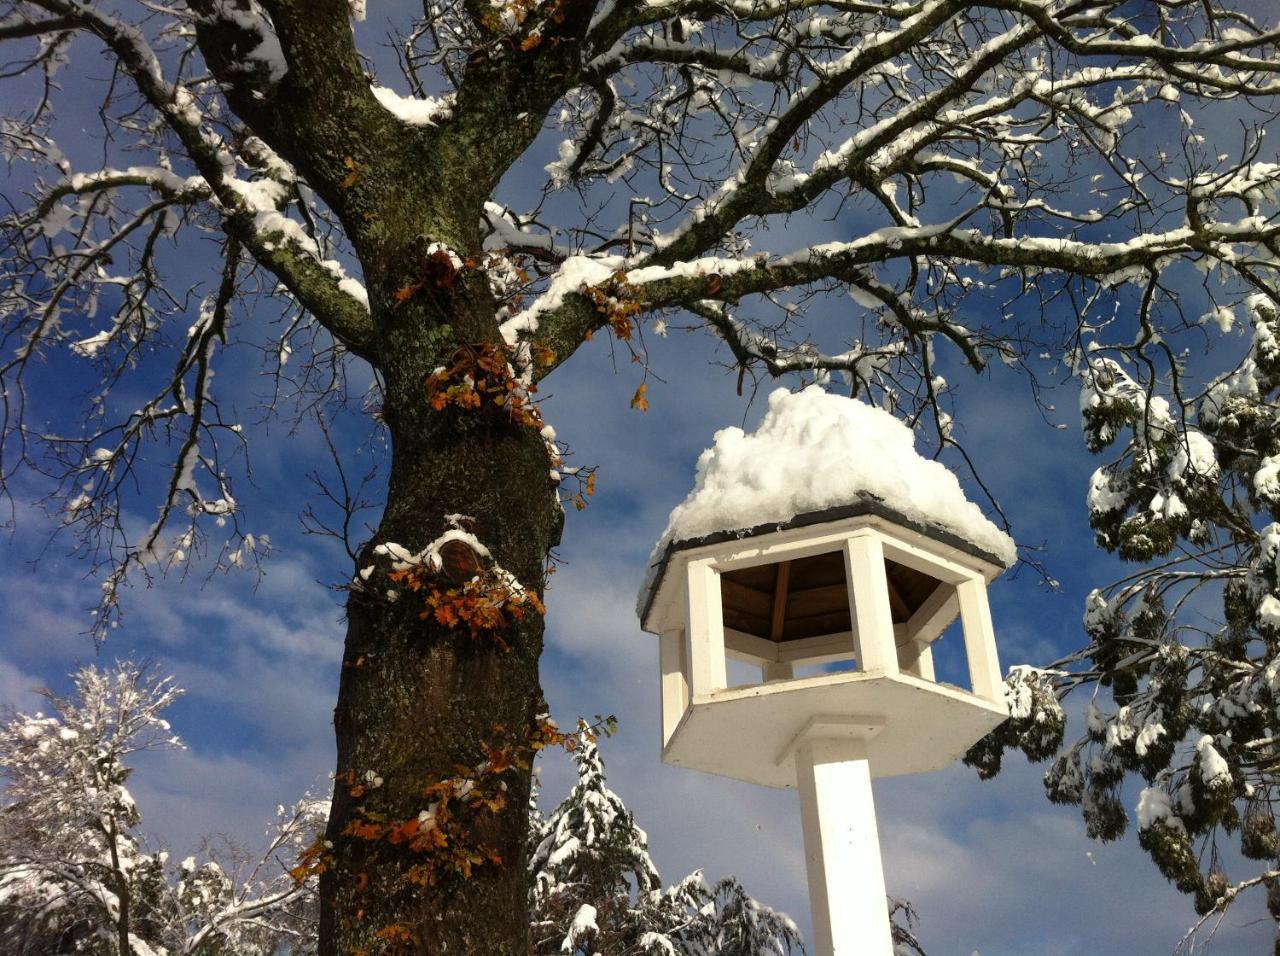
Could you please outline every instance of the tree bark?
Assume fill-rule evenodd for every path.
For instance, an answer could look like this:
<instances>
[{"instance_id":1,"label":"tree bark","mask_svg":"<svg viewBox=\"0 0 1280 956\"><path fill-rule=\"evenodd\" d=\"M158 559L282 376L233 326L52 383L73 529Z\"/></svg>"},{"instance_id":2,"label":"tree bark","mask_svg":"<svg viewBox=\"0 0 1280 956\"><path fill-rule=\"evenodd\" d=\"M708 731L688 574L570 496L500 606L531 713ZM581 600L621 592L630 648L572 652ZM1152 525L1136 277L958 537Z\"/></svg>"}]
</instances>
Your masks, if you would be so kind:
<instances>
[{"instance_id":1,"label":"tree bark","mask_svg":"<svg viewBox=\"0 0 1280 956\"><path fill-rule=\"evenodd\" d=\"M557 543L563 517L549 474L550 456L538 430L497 406L431 408L425 385L426 378L460 349L500 343L483 274L459 275L458 293L430 290L424 298L382 308L380 366L387 386L384 414L394 448L386 510L377 533L361 555L360 567L376 567L365 582L357 575L347 604L348 626L335 724L338 756L327 860L321 881L320 952L324 955L376 953L480 954L506 956L527 954L525 851L530 773L516 766L500 775L507 802L498 812L481 814L475 827L450 837L453 850L460 839L493 849L501 860L481 860L469 874L444 866L433 886L405 880L415 867L433 866L425 853L385 839L358 835L361 824L392 825L416 819L431 804L430 786L483 763L486 745L525 754L543 702L537 668L544 626L539 612L529 612L499 633L441 626L424 604L424 593L411 591L389 577L389 559L373 554L376 544L393 541L416 553L446 530L446 515L466 515L475 535L503 568L540 596L548 551Z\"/></svg>"},{"instance_id":2,"label":"tree bark","mask_svg":"<svg viewBox=\"0 0 1280 956\"><path fill-rule=\"evenodd\" d=\"M243 49L255 41L235 19L217 16L218 5L198 0L208 17L197 26L202 48L238 116L298 170L339 219L360 260L373 330L357 344L385 385L383 415L393 447L387 505L378 531L360 555L347 605L348 627L335 720L338 757L321 881L320 954L414 953L525 956L528 951L525 852L530 774L526 765L503 771L505 807L477 817L475 827L452 830L441 858L469 842L486 850L469 874L445 865L426 887L409 879L431 863L409 840L389 838L387 829L411 825L438 795L431 788L482 764L495 748L525 759L543 701L537 670L542 641L541 615L529 612L497 633L446 626L434 618L423 594L389 577L390 561L374 549L390 541L416 554L447 529L446 515L461 515L495 562L540 596L547 555L558 541L563 516L550 478L551 460L538 428L498 404L430 406L427 377L465 350L505 354L484 265L480 227L485 202L505 171L533 140L579 59L575 46L590 17L591 4L569 2L543 42L549 52L518 51L470 61L449 122L438 127L407 127L375 101L354 44L346 0L265 0L289 69L276 85L256 81L242 69ZM475 264L451 271L436 242Z\"/></svg>"},{"instance_id":3,"label":"tree bark","mask_svg":"<svg viewBox=\"0 0 1280 956\"><path fill-rule=\"evenodd\" d=\"M116 892L118 909L116 922L117 940L120 956L132 956L132 948L130 943L131 927L130 904L130 891L128 881L120 862L118 848L118 832L113 818L108 818L106 833L108 843L114 887Z\"/></svg>"}]
</instances>

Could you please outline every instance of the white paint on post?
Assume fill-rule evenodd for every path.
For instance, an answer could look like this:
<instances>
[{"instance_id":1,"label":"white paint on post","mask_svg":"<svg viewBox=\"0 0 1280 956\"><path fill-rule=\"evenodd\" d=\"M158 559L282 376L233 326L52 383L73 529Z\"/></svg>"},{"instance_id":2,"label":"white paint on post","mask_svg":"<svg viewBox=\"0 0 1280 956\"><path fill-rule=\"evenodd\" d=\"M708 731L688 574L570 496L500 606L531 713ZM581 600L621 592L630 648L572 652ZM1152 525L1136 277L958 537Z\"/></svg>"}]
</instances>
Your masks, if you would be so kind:
<instances>
[{"instance_id":1,"label":"white paint on post","mask_svg":"<svg viewBox=\"0 0 1280 956\"><path fill-rule=\"evenodd\" d=\"M897 647L899 667L901 671L930 681L936 681L931 645L927 642L909 639Z\"/></svg>"},{"instance_id":2,"label":"white paint on post","mask_svg":"<svg viewBox=\"0 0 1280 956\"><path fill-rule=\"evenodd\" d=\"M845 568L853 614L855 638L859 668L864 672L879 671L892 675L899 672L882 543L876 532L860 532L846 540L845 547Z\"/></svg>"},{"instance_id":3,"label":"white paint on post","mask_svg":"<svg viewBox=\"0 0 1280 956\"><path fill-rule=\"evenodd\" d=\"M778 660L778 645L762 638L727 627L723 629L726 654L729 659L757 666L765 662Z\"/></svg>"},{"instance_id":4,"label":"white paint on post","mask_svg":"<svg viewBox=\"0 0 1280 956\"><path fill-rule=\"evenodd\" d=\"M724 628L719 575L708 561L689 562L687 570L687 623L686 636L689 658L688 670L689 688L693 699L703 698L725 688L727 684Z\"/></svg>"},{"instance_id":5,"label":"white paint on post","mask_svg":"<svg viewBox=\"0 0 1280 956\"><path fill-rule=\"evenodd\" d=\"M776 660L785 663L821 664L849 660L856 657L856 641L853 632L840 632L835 634L809 638L790 640L777 645Z\"/></svg>"},{"instance_id":6,"label":"white paint on post","mask_svg":"<svg viewBox=\"0 0 1280 956\"><path fill-rule=\"evenodd\" d=\"M684 630L672 629L663 632L660 637L661 692L663 731L663 741L664 747L673 734L689 703L688 683L684 669L686 660Z\"/></svg>"},{"instance_id":7,"label":"white paint on post","mask_svg":"<svg viewBox=\"0 0 1280 956\"><path fill-rule=\"evenodd\" d=\"M894 956L866 745L860 740L814 739L801 742L796 754L797 781L800 794L805 851L814 933L815 956Z\"/></svg>"},{"instance_id":8,"label":"white paint on post","mask_svg":"<svg viewBox=\"0 0 1280 956\"><path fill-rule=\"evenodd\" d=\"M997 703L1003 699L1003 684L985 583L981 578L971 578L957 586L972 693Z\"/></svg>"},{"instance_id":9,"label":"white paint on post","mask_svg":"<svg viewBox=\"0 0 1280 956\"><path fill-rule=\"evenodd\" d=\"M909 637L926 643L930 643L940 638L948 627L959 615L959 606L955 587L941 582L907 622L906 629Z\"/></svg>"},{"instance_id":10,"label":"white paint on post","mask_svg":"<svg viewBox=\"0 0 1280 956\"><path fill-rule=\"evenodd\" d=\"M973 575L974 571L939 553L938 542L923 547L909 542L900 537L902 529L894 527L883 539L884 552L889 559L913 569L932 578L951 584L957 584Z\"/></svg>"},{"instance_id":11,"label":"white paint on post","mask_svg":"<svg viewBox=\"0 0 1280 956\"><path fill-rule=\"evenodd\" d=\"M794 678L794 666L789 662L775 662L767 661L761 664L762 680L766 682L781 680L788 680Z\"/></svg>"}]
</instances>

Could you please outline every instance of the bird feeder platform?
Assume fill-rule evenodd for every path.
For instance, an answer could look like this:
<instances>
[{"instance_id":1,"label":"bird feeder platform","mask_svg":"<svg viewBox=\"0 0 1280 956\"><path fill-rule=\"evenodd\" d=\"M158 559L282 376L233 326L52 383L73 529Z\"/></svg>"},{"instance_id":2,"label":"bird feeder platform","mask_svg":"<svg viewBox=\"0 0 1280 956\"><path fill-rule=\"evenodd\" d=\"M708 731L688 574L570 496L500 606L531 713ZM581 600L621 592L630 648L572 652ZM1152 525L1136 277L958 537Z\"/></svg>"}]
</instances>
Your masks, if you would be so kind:
<instances>
[{"instance_id":1,"label":"bird feeder platform","mask_svg":"<svg viewBox=\"0 0 1280 956\"><path fill-rule=\"evenodd\" d=\"M819 723L837 736L863 740L874 778L926 772L945 767L1007 717L985 586L1004 570L999 559L946 532L909 520L868 496L854 504L760 527L672 543L652 570L642 621L662 638L664 762L780 789L796 787L796 744ZM936 682L931 647L958 617L962 623L971 687ZM760 667L761 682L734 687L727 686L726 659ZM816 664L850 668L797 677L795 667Z\"/></svg>"}]
</instances>

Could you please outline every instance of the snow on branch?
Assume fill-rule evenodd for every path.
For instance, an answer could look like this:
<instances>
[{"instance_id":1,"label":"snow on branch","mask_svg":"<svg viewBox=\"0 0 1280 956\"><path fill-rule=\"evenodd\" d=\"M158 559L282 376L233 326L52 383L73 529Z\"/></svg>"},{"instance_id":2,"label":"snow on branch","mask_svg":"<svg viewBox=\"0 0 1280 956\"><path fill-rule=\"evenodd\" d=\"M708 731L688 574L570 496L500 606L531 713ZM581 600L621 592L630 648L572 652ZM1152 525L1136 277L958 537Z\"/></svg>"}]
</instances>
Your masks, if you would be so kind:
<instances>
[{"instance_id":1,"label":"snow on branch","mask_svg":"<svg viewBox=\"0 0 1280 956\"><path fill-rule=\"evenodd\" d=\"M16 74L43 72L47 91L35 110L0 119L0 135L7 157L21 167L0 226L0 491L20 467L37 466L60 484L51 501L82 548L104 568L103 599L94 627L100 638L114 622L121 588L128 576L184 567L189 556L203 550L209 529L230 527L225 540L212 548L223 566L251 565L270 547L266 538L243 529L227 465L246 448L239 423L211 391L214 366L228 339L238 301L258 290L281 297L319 330L315 362L325 362L326 350L368 356L372 331L367 291L341 262L350 252L330 213L292 166L260 137L228 125L225 93L199 64L191 23L217 23L256 35L237 74L247 82L277 82L285 69L270 21L257 5L222 3L136 24L95 5L66 0L13 5L0 36ZM79 168L89 151L57 140L67 132L53 108L62 100L52 77L67 65L67 44L108 50L120 76L106 91L102 114L119 128L94 170ZM27 404L35 366L62 348L93 365L102 381L82 434L60 425L31 426ZM160 458L148 447L170 443L169 474L161 486L155 519L138 528L128 506L140 487L157 487L137 466ZM212 235L222 247L222 270L211 293L173 251ZM123 381L142 394L118 414L106 396ZM169 375L154 375L156 354L171 353ZM286 356L291 347L287 335L275 352Z\"/></svg>"},{"instance_id":2,"label":"snow on branch","mask_svg":"<svg viewBox=\"0 0 1280 956\"><path fill-rule=\"evenodd\" d=\"M192 856L173 866L164 850L145 851L141 813L125 785L133 770L132 759L141 751L182 747L163 714L183 692L173 682L129 661L104 670L89 665L74 674L74 692L66 698L49 694L50 713L11 714L0 728L0 765L5 811L0 817L0 943L10 952L84 950L104 942L130 953L178 956L210 951L273 952L284 946L305 952L314 942L315 878L295 879L289 870L293 861L320 837L328 814L328 801L305 798L290 808L280 807L264 851L255 858L241 851L211 855L201 864Z\"/></svg>"},{"instance_id":3,"label":"snow on branch","mask_svg":"<svg viewBox=\"0 0 1280 956\"><path fill-rule=\"evenodd\" d=\"M585 336L608 321L584 299L583 293L614 275L625 275L630 296L647 312L681 307L702 315L738 352L747 346L741 327L726 322L723 306L743 299L833 279L847 283L858 301L884 311L885 319L918 339L938 334L952 341L976 369L984 364L979 345L985 337L946 316L928 314L877 276L878 269L899 260L949 264L953 267L1002 266L1028 277L1053 273L1088 278L1104 284L1115 284L1162 270L1178 258L1207 255L1231 263L1236 243L1269 244L1280 234L1280 227L1251 217L1231 223L1219 222L1138 235L1122 241L1096 243L1069 239L1004 238L950 224L881 228L848 242L824 243L779 256L758 255L744 258L707 257L668 265L646 265L659 257L579 256L566 260L540 297L505 323L512 340L537 337L553 342ZM741 355L767 358L758 347ZM797 367L788 361L778 368L788 372ZM808 367L836 367L832 362Z\"/></svg>"},{"instance_id":4,"label":"snow on branch","mask_svg":"<svg viewBox=\"0 0 1280 956\"><path fill-rule=\"evenodd\" d=\"M1091 591L1084 602L1082 646L1045 668L1013 667L1006 681L1011 718L965 757L984 778L999 772L1005 750L1018 749L1034 760L1051 760L1043 780L1050 801L1079 807L1089 837L1116 840L1135 820L1138 841L1162 875L1193 900L1200 919L1179 946L1188 953L1200 933L1207 935L1243 892L1265 886L1268 910L1278 915L1273 865L1280 842L1273 808L1277 793L1275 707L1280 675L1274 641L1280 633L1280 533L1276 468L1280 453L1273 420L1280 375L1280 308L1271 289L1247 296L1242 315L1224 303L1177 326L1153 312L1155 280L1146 283L1137 314L1088 324L1066 364L1080 386L1081 427L1088 450L1106 457L1090 479L1086 503L1097 544L1128 563L1124 575ZM1250 347L1228 370L1214 374L1190 366L1169 342L1178 332L1214 328L1228 333L1239 321ZM1087 695L1077 736L1068 739L1065 697ZM1219 852L1224 839L1239 845L1230 878ZM1134 806L1123 803L1130 778L1143 780ZM1241 866L1259 875L1240 878Z\"/></svg>"},{"instance_id":5,"label":"snow on branch","mask_svg":"<svg viewBox=\"0 0 1280 956\"><path fill-rule=\"evenodd\" d=\"M278 293L293 308L281 340L259 345L283 361L304 324L377 365L385 331L429 299L412 250L449 249L469 290L487 291L480 338L502 339L524 385L555 371L595 332L610 329L643 361L641 334L691 315L723 342L740 375L845 375L856 391L879 390L887 406L932 411L941 446L953 442L943 408L945 349L976 370L996 359L1026 370L1044 339L1081 345L1108 309L1137 300L1138 344L1106 346L1180 370L1178 356L1160 351L1163 323L1182 324L1179 278L1198 269L1214 297L1212 327L1229 329L1246 289L1265 295L1277 285L1280 166L1249 109L1266 118L1280 87L1277 26L1238 8L1153 0L1138 11L1118 0L1081 5L1022 0L855 0L849 3L663 0L566 10L562 4L432 0L399 39L408 97L366 75L351 24L361 5L327 4L302 31L295 8L249 0L194 0L189 8L121 3L122 14L76 0L41 0L7 6L0 39L37 89L28 112L6 116L0 130L7 156L23 162L22 199L4 221L2 478L35 459L40 440L59 450L68 523L123 528L110 497L153 430L173 437L158 524L113 553L134 568L188 550L178 519L235 523L238 510L218 442L237 442L208 382L227 323L200 324L198 301L241 321L230 305L255 292ZM22 428L27 369L60 346L100 364L108 388L165 337L176 344L171 376L148 383L140 410L79 437ZM59 149L56 76L73 44L106 51L122 77L103 107L117 131L97 171L78 168L83 149ZM164 281L173 242L205 233L222 243L228 296ZM1094 486L1097 522L1134 508L1120 475L1158 449L1175 459L1166 431L1156 428ZM1191 477L1162 470L1158 515L1129 527L1181 521ZM1248 491L1262 502L1274 497L1280 452L1267 451ZM1120 416L1121 393L1093 375L1102 415ZM1239 112L1239 143L1214 139L1218 116ZM840 293L826 329L808 305ZM1183 427L1185 459L1194 460L1202 428ZM345 270L353 252L363 258L369 289ZM226 560L251 539L236 529ZM1093 366L1077 356L1069 365L1081 377Z\"/></svg>"},{"instance_id":6,"label":"snow on branch","mask_svg":"<svg viewBox=\"0 0 1280 956\"><path fill-rule=\"evenodd\" d=\"M923 4L867 3L819 13L810 5L729 4L711 11L677 2L641 8L605 4L589 28L585 71L561 103L559 158L547 165L547 194L572 186L587 196L612 196L613 220L601 209L569 242L573 251L533 304L507 322L508 335L551 342L562 359L599 321L575 293L604 275L623 271L654 312L679 308L717 316L742 297L839 282L898 330L912 331L908 315L917 315L916 339L942 333L981 368L981 341L1010 361L1020 350L997 329L971 327L957 307L966 289L991 287L990 267L1030 285L1046 271L1112 289L1207 257L1256 286L1273 268L1268 256L1244 262L1239 250L1273 245L1274 171L1257 157L1257 132L1241 156L1214 155L1196 126L1203 104L1270 95L1280 89L1276 29L1233 9L1230 28L1182 3L1152 3L1148 30L1116 3L1093 5L1087 13L1028 1L972 5L938 0ZM832 208L837 201L857 222L856 237L788 255L750 252L786 216ZM1173 119L1189 143L1180 161L1130 131ZM717 293L662 278L659 266L675 281L693 271L725 280ZM1229 201L1244 194L1252 204L1243 216ZM1098 173L1063 183L1091 165Z\"/></svg>"},{"instance_id":7,"label":"snow on branch","mask_svg":"<svg viewBox=\"0 0 1280 956\"><path fill-rule=\"evenodd\" d=\"M70 0L47 0L41 5L75 28L93 35L109 48L142 97L181 144L197 176L176 176L166 167L135 168L121 172L111 170L75 175L59 149L49 152L69 181L55 185L36 203L37 210L46 205L65 218L68 212L55 202L67 194L88 195L115 186L146 185L178 198L209 200L222 219L222 230L237 239L355 351L361 351L368 334L367 304L337 263L325 259L315 241L298 222L280 214L279 209L293 192L294 176L288 164L276 157L259 138L249 137L237 151L218 133L201 103L212 98L210 90L167 78L161 59L142 30L104 11ZM237 176L237 166L265 166L258 178L245 181ZM81 202L84 223L105 211ZM31 219L20 215L8 228L21 229ZM260 16L254 29L270 32ZM48 223L41 214L40 224L55 227L58 220ZM249 58L264 48L262 39ZM230 5L222 4L219 13L226 14Z\"/></svg>"}]
</instances>

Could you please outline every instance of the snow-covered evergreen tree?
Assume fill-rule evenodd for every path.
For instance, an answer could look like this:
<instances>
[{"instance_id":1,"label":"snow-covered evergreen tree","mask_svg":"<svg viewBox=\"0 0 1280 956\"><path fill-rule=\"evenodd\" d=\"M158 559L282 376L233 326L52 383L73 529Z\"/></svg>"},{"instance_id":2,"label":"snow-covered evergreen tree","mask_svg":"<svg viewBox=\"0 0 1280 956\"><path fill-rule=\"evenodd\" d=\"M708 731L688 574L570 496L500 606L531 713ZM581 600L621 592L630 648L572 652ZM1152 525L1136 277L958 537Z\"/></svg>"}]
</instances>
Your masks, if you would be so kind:
<instances>
[{"instance_id":1,"label":"snow-covered evergreen tree","mask_svg":"<svg viewBox=\"0 0 1280 956\"><path fill-rule=\"evenodd\" d=\"M1268 906L1280 929L1277 832L1273 808L1280 795L1280 499L1280 313L1274 293L1258 293L1246 302L1249 350L1227 373L1207 374L1162 336L1143 332L1125 341L1122 330L1099 325L1071 364L1082 385L1083 429L1090 451L1119 448L1119 454L1093 474L1086 501L1099 546L1140 567L1132 575L1088 595L1083 619L1087 646L1046 668L1014 667L1006 687L1013 717L969 754L983 777L999 772L1003 750L1016 747L1036 761L1056 757L1043 778L1049 800L1080 806L1089 836L1106 840L1119 838L1135 815L1139 841L1163 875L1193 898L1200 914L1220 913L1244 890L1266 888ZM1064 745L1066 720L1062 699L1077 689L1089 694L1082 736ZM1231 841L1257 868L1228 875L1219 851ZM1223 307L1201 321L1230 331L1238 316ZM1246 206L1261 195L1245 176L1231 187Z\"/></svg>"},{"instance_id":2,"label":"snow-covered evergreen tree","mask_svg":"<svg viewBox=\"0 0 1280 956\"><path fill-rule=\"evenodd\" d=\"M0 776L5 782L0 810L0 950L8 956L228 956L272 956L286 943L296 954L314 949L314 878L298 882L286 870L323 827L329 809L326 801L305 800L281 813L266 852L255 865L229 872L215 859L198 865L192 857L173 870L165 851L145 852L140 831L141 816L126 786L131 770L128 760L139 751L182 746L161 714L183 692L168 678L156 678L135 663L121 663L108 671L86 666L74 675L74 692L65 698L49 694L51 714L13 714L0 728Z\"/></svg>"},{"instance_id":3,"label":"snow-covered evergreen tree","mask_svg":"<svg viewBox=\"0 0 1280 956\"><path fill-rule=\"evenodd\" d=\"M699 871L664 891L659 874L648 851L647 837L619 796L607 787L597 739L581 725L573 753L578 777L570 794L547 818L531 830L531 931L535 953L586 956L605 953L615 956L766 956L803 952L799 933L792 920L749 897L737 880L729 877L709 887Z\"/></svg>"},{"instance_id":4,"label":"snow-covered evergreen tree","mask_svg":"<svg viewBox=\"0 0 1280 956\"><path fill-rule=\"evenodd\" d=\"M548 816L531 826L531 937L535 954L550 956L781 956L804 951L799 930L791 919L752 898L737 878L726 877L710 885L699 870L665 889L649 852L645 834L619 796L608 788L596 738L580 726L574 753L578 779L568 797ZM910 930L911 908L896 902L892 906L895 940L902 954L921 952Z\"/></svg>"},{"instance_id":5,"label":"snow-covered evergreen tree","mask_svg":"<svg viewBox=\"0 0 1280 956\"><path fill-rule=\"evenodd\" d=\"M647 837L617 794L605 786L604 767L594 738L580 728L573 754L577 770L577 781L569 795L546 820L531 824L531 869L534 879L532 893L535 910L546 912L573 907L575 900L589 900L595 907L599 921L611 924L625 924L632 909L633 890L644 901L660 887L660 878L647 850Z\"/></svg>"},{"instance_id":6,"label":"snow-covered evergreen tree","mask_svg":"<svg viewBox=\"0 0 1280 956\"><path fill-rule=\"evenodd\" d=\"M54 714L16 715L0 729L0 767L5 777L5 805L0 815L0 939L11 952L127 953L134 942L130 928L157 915L147 911L153 888L148 884L159 862L141 853L134 833L140 817L125 784L130 772L126 760L140 750L181 746L160 714L181 693L170 681L149 679L136 665L125 664L108 673L85 667L75 675L75 694L69 698L48 697Z\"/></svg>"}]
</instances>

